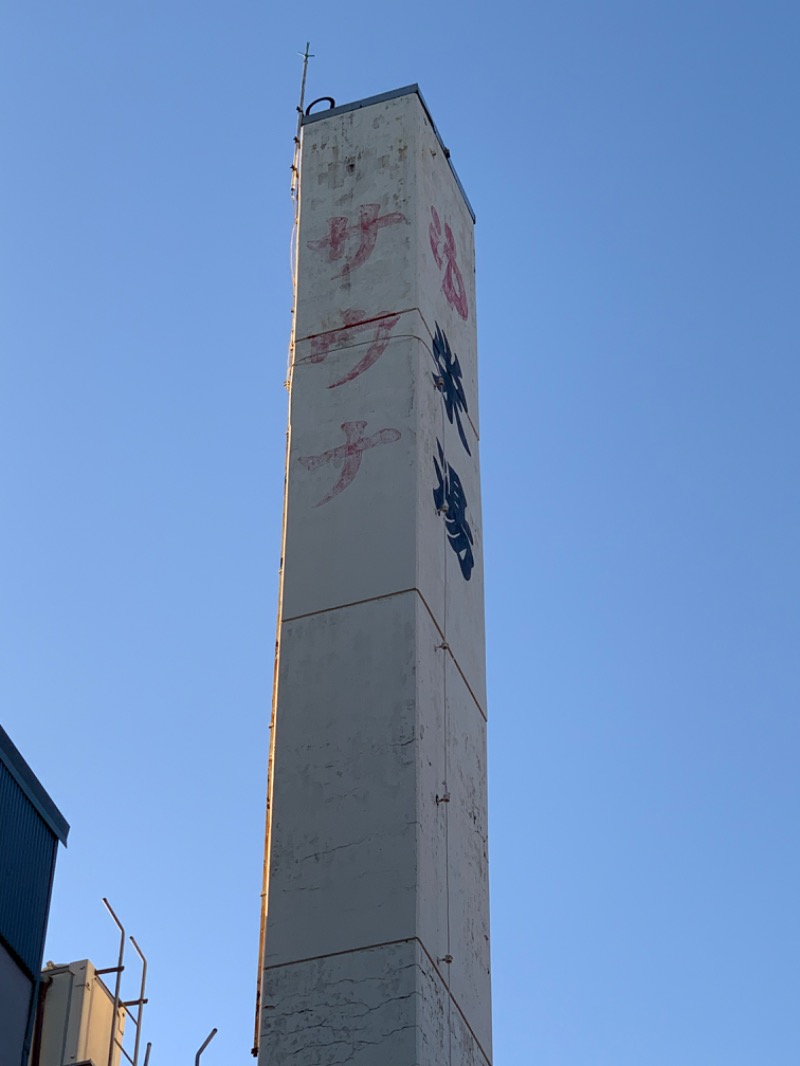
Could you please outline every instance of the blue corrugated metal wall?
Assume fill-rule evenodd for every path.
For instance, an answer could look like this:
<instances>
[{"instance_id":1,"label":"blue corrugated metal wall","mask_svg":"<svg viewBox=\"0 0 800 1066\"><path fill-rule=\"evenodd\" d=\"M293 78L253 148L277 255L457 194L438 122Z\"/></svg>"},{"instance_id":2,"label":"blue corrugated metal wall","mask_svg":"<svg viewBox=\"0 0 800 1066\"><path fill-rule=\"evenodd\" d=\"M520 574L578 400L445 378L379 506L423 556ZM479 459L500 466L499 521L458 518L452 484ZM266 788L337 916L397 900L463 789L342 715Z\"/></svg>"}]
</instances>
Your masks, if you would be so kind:
<instances>
[{"instance_id":1,"label":"blue corrugated metal wall","mask_svg":"<svg viewBox=\"0 0 800 1066\"><path fill-rule=\"evenodd\" d=\"M57 840L5 766L0 761L0 935L34 978L38 975L42 960L52 876Z\"/></svg>"}]
</instances>

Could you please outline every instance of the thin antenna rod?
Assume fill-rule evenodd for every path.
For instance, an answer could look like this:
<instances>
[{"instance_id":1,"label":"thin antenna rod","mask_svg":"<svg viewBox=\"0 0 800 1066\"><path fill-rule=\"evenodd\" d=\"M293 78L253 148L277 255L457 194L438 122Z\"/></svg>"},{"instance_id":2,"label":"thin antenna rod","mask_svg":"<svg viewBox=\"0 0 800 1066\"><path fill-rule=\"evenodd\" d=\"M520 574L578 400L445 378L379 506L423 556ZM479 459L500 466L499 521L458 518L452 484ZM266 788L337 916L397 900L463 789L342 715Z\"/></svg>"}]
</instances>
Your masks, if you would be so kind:
<instances>
[{"instance_id":1,"label":"thin antenna rod","mask_svg":"<svg viewBox=\"0 0 800 1066\"><path fill-rule=\"evenodd\" d=\"M300 96L298 108L298 119L297 134L299 135L303 115L305 91L308 63L309 58L313 58L313 54L309 53L310 42L307 42L305 51L302 55L303 61L303 70L301 84Z\"/></svg>"},{"instance_id":2,"label":"thin antenna rod","mask_svg":"<svg viewBox=\"0 0 800 1066\"><path fill-rule=\"evenodd\" d=\"M307 42L305 52L301 54L303 59L303 69L299 102L297 109L298 115L294 146L293 159L291 167L292 176L290 193L294 208L294 218L290 241L290 270L293 290L292 317L285 384L288 390L291 374L291 368L294 350L294 322L297 298L297 278L296 273L298 249L297 244L299 228L300 199L301 136L308 61L314 55L309 52L310 42Z\"/></svg>"},{"instance_id":3,"label":"thin antenna rod","mask_svg":"<svg viewBox=\"0 0 800 1066\"><path fill-rule=\"evenodd\" d=\"M299 177L298 162L300 146L300 135L304 110L305 89L307 77L308 61L314 55L309 52L310 42L306 42L305 53L298 53L303 59L303 67L299 100L297 111L297 123L294 141L295 148L292 166L292 174L291 195L295 200Z\"/></svg>"}]
</instances>

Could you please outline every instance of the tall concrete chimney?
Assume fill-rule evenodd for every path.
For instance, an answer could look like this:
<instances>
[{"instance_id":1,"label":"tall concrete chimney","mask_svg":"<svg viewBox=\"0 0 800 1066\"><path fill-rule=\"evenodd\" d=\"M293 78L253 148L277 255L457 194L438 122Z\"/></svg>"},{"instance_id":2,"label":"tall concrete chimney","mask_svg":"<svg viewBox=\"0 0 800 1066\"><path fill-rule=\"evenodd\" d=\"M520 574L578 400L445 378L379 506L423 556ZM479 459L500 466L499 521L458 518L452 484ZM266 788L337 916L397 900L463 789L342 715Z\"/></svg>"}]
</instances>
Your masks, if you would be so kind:
<instances>
[{"instance_id":1,"label":"tall concrete chimney","mask_svg":"<svg viewBox=\"0 0 800 1066\"><path fill-rule=\"evenodd\" d=\"M416 85L305 117L302 134L295 340L291 369L283 561L270 770L267 852L267 912L258 1026L259 1066L469 1066L491 1063L491 1030L486 781L486 712L473 225L475 218Z\"/></svg>"}]
</instances>

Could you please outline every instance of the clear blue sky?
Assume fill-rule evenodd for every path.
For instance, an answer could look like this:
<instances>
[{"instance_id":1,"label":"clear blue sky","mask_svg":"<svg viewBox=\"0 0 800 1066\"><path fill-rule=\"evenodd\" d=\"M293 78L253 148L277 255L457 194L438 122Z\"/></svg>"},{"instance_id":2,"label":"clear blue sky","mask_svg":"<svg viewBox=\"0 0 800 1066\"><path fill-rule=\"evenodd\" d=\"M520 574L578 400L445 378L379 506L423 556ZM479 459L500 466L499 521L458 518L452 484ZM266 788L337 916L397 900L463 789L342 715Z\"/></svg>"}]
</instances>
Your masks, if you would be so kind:
<instances>
[{"instance_id":1,"label":"clear blue sky","mask_svg":"<svg viewBox=\"0 0 800 1066\"><path fill-rule=\"evenodd\" d=\"M289 312L289 175L302 46L312 40L309 94L344 102L419 81L476 211L489 680L495 1061L504 1066L796 1066L800 1052L800 866L800 674L799 340L800 10L795 0L542 1L535 4L271 5L261 0L8 0L0 13L0 442L0 704L3 724L72 824L69 849L60 853L47 957L113 963L116 935L99 901L106 894L149 956L151 1066L186 1063L215 1024L206 1066L248 1064L254 1001L266 756L278 570Z\"/></svg>"}]
</instances>

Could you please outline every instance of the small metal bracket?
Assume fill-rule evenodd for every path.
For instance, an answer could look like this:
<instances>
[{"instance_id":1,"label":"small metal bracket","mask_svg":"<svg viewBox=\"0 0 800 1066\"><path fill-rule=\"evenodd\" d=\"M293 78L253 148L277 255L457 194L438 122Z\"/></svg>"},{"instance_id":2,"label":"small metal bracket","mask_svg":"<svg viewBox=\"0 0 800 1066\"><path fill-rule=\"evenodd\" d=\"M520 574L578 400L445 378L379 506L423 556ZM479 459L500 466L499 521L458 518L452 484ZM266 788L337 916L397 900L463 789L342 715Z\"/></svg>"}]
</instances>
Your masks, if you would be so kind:
<instances>
[{"instance_id":1,"label":"small metal bracket","mask_svg":"<svg viewBox=\"0 0 800 1066\"><path fill-rule=\"evenodd\" d=\"M437 794L435 798L436 800L436 804L438 805L442 803L450 803L450 792L446 792L440 796Z\"/></svg>"},{"instance_id":2,"label":"small metal bracket","mask_svg":"<svg viewBox=\"0 0 800 1066\"><path fill-rule=\"evenodd\" d=\"M450 646L446 641L442 641L441 643L435 646L435 650L445 650L450 651Z\"/></svg>"},{"instance_id":3,"label":"small metal bracket","mask_svg":"<svg viewBox=\"0 0 800 1066\"><path fill-rule=\"evenodd\" d=\"M448 954L442 957L441 957L439 961L443 962L448 965L452 964L453 960L453 955Z\"/></svg>"}]
</instances>

